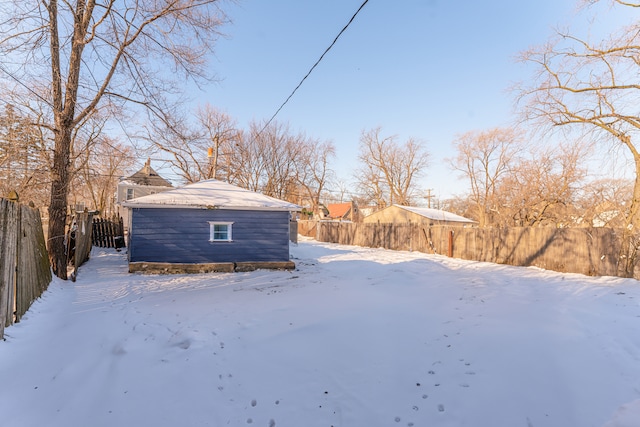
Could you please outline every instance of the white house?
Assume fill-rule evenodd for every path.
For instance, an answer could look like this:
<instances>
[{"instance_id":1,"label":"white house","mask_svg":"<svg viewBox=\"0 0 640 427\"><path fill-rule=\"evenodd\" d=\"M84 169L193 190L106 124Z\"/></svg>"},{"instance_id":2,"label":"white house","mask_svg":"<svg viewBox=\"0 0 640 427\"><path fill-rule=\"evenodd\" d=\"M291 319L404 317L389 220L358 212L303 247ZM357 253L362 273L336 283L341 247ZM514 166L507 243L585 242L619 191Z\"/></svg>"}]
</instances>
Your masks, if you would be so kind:
<instances>
[{"instance_id":1,"label":"white house","mask_svg":"<svg viewBox=\"0 0 640 427\"><path fill-rule=\"evenodd\" d=\"M130 212L123 204L125 201L140 197L154 194L169 190L173 188L172 184L168 181L160 176L150 165L150 159L147 159L144 166L137 172L130 176L122 179L117 186L116 203L120 210L121 215L126 228L129 221Z\"/></svg>"}]
</instances>

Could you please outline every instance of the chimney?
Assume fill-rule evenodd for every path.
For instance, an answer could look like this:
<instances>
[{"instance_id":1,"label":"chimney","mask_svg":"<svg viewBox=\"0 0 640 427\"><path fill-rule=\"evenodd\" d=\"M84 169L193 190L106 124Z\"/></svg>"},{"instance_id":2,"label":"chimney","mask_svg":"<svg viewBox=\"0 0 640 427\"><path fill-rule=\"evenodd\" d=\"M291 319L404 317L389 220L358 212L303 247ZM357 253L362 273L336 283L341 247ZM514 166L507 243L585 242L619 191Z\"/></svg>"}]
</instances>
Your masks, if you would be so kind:
<instances>
[{"instance_id":1,"label":"chimney","mask_svg":"<svg viewBox=\"0 0 640 427\"><path fill-rule=\"evenodd\" d=\"M144 174L149 175L150 175L151 171L150 164L150 158L148 158L144 166L143 170Z\"/></svg>"}]
</instances>

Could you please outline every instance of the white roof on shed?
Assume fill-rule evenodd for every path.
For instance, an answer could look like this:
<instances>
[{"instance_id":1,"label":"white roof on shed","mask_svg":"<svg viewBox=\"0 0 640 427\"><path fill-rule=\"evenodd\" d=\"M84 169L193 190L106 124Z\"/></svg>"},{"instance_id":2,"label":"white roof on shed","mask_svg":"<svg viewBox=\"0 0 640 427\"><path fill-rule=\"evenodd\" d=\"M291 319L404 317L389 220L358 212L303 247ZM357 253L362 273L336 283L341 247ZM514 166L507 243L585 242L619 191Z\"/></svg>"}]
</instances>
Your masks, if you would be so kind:
<instances>
[{"instance_id":1,"label":"white roof on shed","mask_svg":"<svg viewBox=\"0 0 640 427\"><path fill-rule=\"evenodd\" d=\"M300 206L242 188L231 184L213 179L210 179L154 194L128 200L122 204L126 207L135 208L149 208L168 207L212 209L268 210L279 210L294 211L301 210Z\"/></svg>"},{"instance_id":2,"label":"white roof on shed","mask_svg":"<svg viewBox=\"0 0 640 427\"><path fill-rule=\"evenodd\" d=\"M399 205L394 205L400 208L406 210L425 217L433 220L454 222L471 223L476 223L472 220L453 213L437 209L418 207L411 207Z\"/></svg>"}]
</instances>

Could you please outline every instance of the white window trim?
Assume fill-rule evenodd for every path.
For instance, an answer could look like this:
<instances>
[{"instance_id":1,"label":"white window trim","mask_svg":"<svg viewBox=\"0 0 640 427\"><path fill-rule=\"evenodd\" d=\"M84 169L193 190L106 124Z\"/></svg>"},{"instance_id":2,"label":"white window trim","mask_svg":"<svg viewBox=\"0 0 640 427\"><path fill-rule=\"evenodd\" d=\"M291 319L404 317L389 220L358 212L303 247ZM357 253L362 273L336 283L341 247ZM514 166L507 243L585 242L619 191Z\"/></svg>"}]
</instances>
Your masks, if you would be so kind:
<instances>
[{"instance_id":1,"label":"white window trim","mask_svg":"<svg viewBox=\"0 0 640 427\"><path fill-rule=\"evenodd\" d=\"M209 221L210 231L209 242L229 242L233 241L232 238L232 226L235 222L221 221ZM214 239L214 230L216 225L224 225L228 226L228 231L226 239Z\"/></svg>"}]
</instances>

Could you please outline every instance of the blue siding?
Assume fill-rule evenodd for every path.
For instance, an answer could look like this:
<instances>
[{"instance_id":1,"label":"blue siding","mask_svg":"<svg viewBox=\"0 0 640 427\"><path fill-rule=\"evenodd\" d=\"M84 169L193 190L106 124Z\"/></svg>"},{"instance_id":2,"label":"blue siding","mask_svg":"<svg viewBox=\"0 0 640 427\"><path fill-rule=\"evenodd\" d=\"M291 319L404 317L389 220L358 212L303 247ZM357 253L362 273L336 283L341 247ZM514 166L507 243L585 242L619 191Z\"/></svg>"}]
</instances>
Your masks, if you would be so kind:
<instances>
[{"instance_id":1,"label":"blue siding","mask_svg":"<svg viewBox=\"0 0 640 427\"><path fill-rule=\"evenodd\" d=\"M289 212L281 211L210 210L202 209L159 208L133 208L129 247L129 262L207 263L222 262L274 262L289 261ZM232 236L233 242L209 242L210 230L209 221L233 221Z\"/></svg>"}]
</instances>

